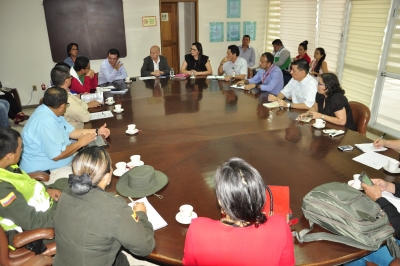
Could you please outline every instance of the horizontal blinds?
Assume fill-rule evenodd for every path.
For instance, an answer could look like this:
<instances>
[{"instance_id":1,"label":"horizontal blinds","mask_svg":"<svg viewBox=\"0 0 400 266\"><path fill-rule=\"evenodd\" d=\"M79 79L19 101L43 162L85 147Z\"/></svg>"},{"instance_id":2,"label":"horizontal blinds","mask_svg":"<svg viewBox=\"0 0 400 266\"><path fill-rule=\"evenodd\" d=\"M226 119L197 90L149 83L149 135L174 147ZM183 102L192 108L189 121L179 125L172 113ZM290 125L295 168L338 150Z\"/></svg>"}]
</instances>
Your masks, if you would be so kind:
<instances>
[{"instance_id":1,"label":"horizontal blinds","mask_svg":"<svg viewBox=\"0 0 400 266\"><path fill-rule=\"evenodd\" d=\"M349 100L357 101L370 106L373 91L377 74L380 57L382 52L382 48L388 17L390 5L390 0L351 0L352 6L350 13L350 17L347 42L342 81L342 86L346 91L346 95Z\"/></svg>"},{"instance_id":2,"label":"horizontal blinds","mask_svg":"<svg viewBox=\"0 0 400 266\"><path fill-rule=\"evenodd\" d=\"M320 0L320 8L318 38L318 42L317 47L323 47L327 55L325 60L327 63L329 72L336 73L340 54L340 50L342 42L343 25L345 21L345 17L346 5L347 0ZM313 51L309 50L310 57L313 57Z\"/></svg>"},{"instance_id":3,"label":"horizontal blinds","mask_svg":"<svg viewBox=\"0 0 400 266\"><path fill-rule=\"evenodd\" d=\"M279 30L280 24L280 2L282 1L271 0L269 1L268 2L267 17L266 38L266 44L265 51L272 52L273 50L272 44L273 40L281 38L280 37L280 28Z\"/></svg>"},{"instance_id":4,"label":"horizontal blinds","mask_svg":"<svg viewBox=\"0 0 400 266\"><path fill-rule=\"evenodd\" d=\"M285 46L290 52L292 58L298 55L298 45L306 39L308 42L308 52L311 56L315 49L316 30L317 20L317 0L303 0L299 2L298 0L282 0L280 6L281 13L280 14L280 38Z\"/></svg>"},{"instance_id":5,"label":"horizontal blinds","mask_svg":"<svg viewBox=\"0 0 400 266\"><path fill-rule=\"evenodd\" d=\"M394 28L390 45L387 63L386 67L386 71L391 73L400 74L400 13L399 11L396 19Z\"/></svg>"}]
</instances>

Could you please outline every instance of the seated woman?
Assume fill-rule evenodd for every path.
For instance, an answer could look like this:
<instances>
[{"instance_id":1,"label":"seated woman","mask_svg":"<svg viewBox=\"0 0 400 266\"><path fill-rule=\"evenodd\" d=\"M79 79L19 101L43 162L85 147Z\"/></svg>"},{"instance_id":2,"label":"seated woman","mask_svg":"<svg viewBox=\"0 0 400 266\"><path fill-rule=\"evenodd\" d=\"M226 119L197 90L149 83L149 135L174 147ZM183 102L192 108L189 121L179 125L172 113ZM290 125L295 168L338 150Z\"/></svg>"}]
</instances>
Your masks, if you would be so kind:
<instances>
[{"instance_id":1,"label":"seated woman","mask_svg":"<svg viewBox=\"0 0 400 266\"><path fill-rule=\"evenodd\" d=\"M1 91L5 94L1 95L0 94L0 99L7 101L9 104L8 114L8 118L12 119L14 122L14 124L18 125L19 123L29 119L30 116L23 113L22 110L15 99L11 92L5 91Z\"/></svg>"},{"instance_id":2,"label":"seated woman","mask_svg":"<svg viewBox=\"0 0 400 266\"><path fill-rule=\"evenodd\" d=\"M326 55L325 51L323 48L319 47L320 48L316 48L314 55L315 60L312 61L310 65L310 75L318 81L320 76L325 73L328 73L327 62L325 61Z\"/></svg>"},{"instance_id":3,"label":"seated woman","mask_svg":"<svg viewBox=\"0 0 400 266\"><path fill-rule=\"evenodd\" d=\"M73 172L70 176L68 181L70 188L64 190L58 202L59 211L55 215L54 219L57 251L53 265L73 266L78 265L114 265L129 265L126 256L120 252L121 245L137 256L148 256L155 247L154 231L152 225L148 220L144 204L138 203L132 208L128 206L124 198L105 192L105 187L111 182L113 167L112 169L110 156L102 147L89 147L78 152L71 163Z\"/></svg>"},{"instance_id":4,"label":"seated woman","mask_svg":"<svg viewBox=\"0 0 400 266\"><path fill-rule=\"evenodd\" d=\"M98 79L97 75L95 75L94 71L90 69L90 62L88 58L81 56L76 59L75 64L70 70L70 73L72 77L70 89L71 93L75 94L80 93L89 93L91 88L96 88L98 85Z\"/></svg>"},{"instance_id":5,"label":"seated woman","mask_svg":"<svg viewBox=\"0 0 400 266\"><path fill-rule=\"evenodd\" d=\"M79 51L79 48L77 43L69 43L67 47L67 53L68 57L63 61L66 63L71 67L73 67L75 63L75 60L81 55L78 55Z\"/></svg>"},{"instance_id":6,"label":"seated woman","mask_svg":"<svg viewBox=\"0 0 400 266\"><path fill-rule=\"evenodd\" d=\"M203 51L201 43L197 42L196 42L192 44L191 49L190 48L191 52L192 53L185 55L185 59L181 67L180 72L184 74L188 74L191 75L192 71L196 76L201 75L211 75L212 73L212 68L210 62L209 57L205 55L203 55Z\"/></svg>"},{"instance_id":7,"label":"seated woman","mask_svg":"<svg viewBox=\"0 0 400 266\"><path fill-rule=\"evenodd\" d=\"M306 40L299 44L298 51L299 55L298 55L291 61L295 61L301 59L305 59L308 63L309 64L311 63L311 59L308 55L307 53L307 49L308 41Z\"/></svg>"},{"instance_id":8,"label":"seated woman","mask_svg":"<svg viewBox=\"0 0 400 266\"><path fill-rule=\"evenodd\" d=\"M313 119L317 119L319 118L331 123L344 126L349 129L356 131L356 126L353 119L352 112L351 108L346 97L344 96L345 92L341 87L339 83L338 79L336 75L332 73L321 74L321 78L318 84L318 92L316 96L314 105L305 113L299 116L302 118L308 116L312 116Z\"/></svg>"},{"instance_id":9,"label":"seated woman","mask_svg":"<svg viewBox=\"0 0 400 266\"><path fill-rule=\"evenodd\" d=\"M262 265L295 265L293 240L290 229L284 217L279 215L274 215L267 218L263 210L266 200L266 187L262 178L256 169L240 158L231 158L217 169L215 178L216 184L216 195L221 208L222 217L219 221L201 217L192 220L186 236L183 265Z\"/></svg>"}]
</instances>

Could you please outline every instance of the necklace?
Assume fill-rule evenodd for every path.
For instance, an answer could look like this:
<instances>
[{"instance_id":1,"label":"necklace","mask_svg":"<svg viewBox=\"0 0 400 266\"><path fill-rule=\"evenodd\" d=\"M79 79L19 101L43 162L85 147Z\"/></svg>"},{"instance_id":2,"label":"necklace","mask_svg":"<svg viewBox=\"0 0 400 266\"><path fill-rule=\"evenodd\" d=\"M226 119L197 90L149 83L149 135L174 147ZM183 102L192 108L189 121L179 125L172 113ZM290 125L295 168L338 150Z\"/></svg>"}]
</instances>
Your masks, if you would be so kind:
<instances>
[{"instance_id":1,"label":"necklace","mask_svg":"<svg viewBox=\"0 0 400 266\"><path fill-rule=\"evenodd\" d=\"M250 223L246 222L241 222L239 221L235 222L230 219L226 218L222 218L220 219L221 223L231 226L236 227L247 227L251 225Z\"/></svg>"}]
</instances>

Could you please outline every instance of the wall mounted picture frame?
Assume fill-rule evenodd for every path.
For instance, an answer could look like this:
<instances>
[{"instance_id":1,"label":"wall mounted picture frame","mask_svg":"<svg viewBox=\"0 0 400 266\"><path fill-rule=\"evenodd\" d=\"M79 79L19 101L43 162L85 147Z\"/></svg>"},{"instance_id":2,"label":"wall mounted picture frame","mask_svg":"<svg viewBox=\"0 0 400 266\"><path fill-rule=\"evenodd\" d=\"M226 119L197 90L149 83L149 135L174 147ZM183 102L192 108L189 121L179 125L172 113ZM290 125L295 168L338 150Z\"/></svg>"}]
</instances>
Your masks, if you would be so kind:
<instances>
[{"instance_id":1,"label":"wall mounted picture frame","mask_svg":"<svg viewBox=\"0 0 400 266\"><path fill-rule=\"evenodd\" d=\"M240 22L227 22L227 41L240 41L241 37L240 32Z\"/></svg>"},{"instance_id":2,"label":"wall mounted picture frame","mask_svg":"<svg viewBox=\"0 0 400 266\"><path fill-rule=\"evenodd\" d=\"M250 40L253 41L256 39L256 22L245 21L244 23L243 21L243 35L248 35L250 36Z\"/></svg>"},{"instance_id":3,"label":"wall mounted picture frame","mask_svg":"<svg viewBox=\"0 0 400 266\"><path fill-rule=\"evenodd\" d=\"M240 18L241 14L241 0L227 0L227 18Z\"/></svg>"},{"instance_id":4,"label":"wall mounted picture frame","mask_svg":"<svg viewBox=\"0 0 400 266\"><path fill-rule=\"evenodd\" d=\"M224 23L222 22L211 22L210 25L210 42L223 42L224 38Z\"/></svg>"}]
</instances>

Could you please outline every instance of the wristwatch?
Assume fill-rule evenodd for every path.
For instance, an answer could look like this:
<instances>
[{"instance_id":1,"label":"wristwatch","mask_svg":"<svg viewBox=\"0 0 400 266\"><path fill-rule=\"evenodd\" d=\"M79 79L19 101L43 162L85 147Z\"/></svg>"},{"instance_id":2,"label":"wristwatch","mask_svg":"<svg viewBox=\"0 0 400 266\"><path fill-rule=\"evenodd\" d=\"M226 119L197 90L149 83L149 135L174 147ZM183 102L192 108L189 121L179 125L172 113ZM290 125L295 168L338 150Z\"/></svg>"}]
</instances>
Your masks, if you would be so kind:
<instances>
[{"instance_id":1,"label":"wristwatch","mask_svg":"<svg viewBox=\"0 0 400 266\"><path fill-rule=\"evenodd\" d=\"M98 132L99 129L97 127L95 130L96 137L97 136L99 135Z\"/></svg>"},{"instance_id":2,"label":"wristwatch","mask_svg":"<svg viewBox=\"0 0 400 266\"><path fill-rule=\"evenodd\" d=\"M324 115L323 116L322 114L321 119L324 120Z\"/></svg>"}]
</instances>

